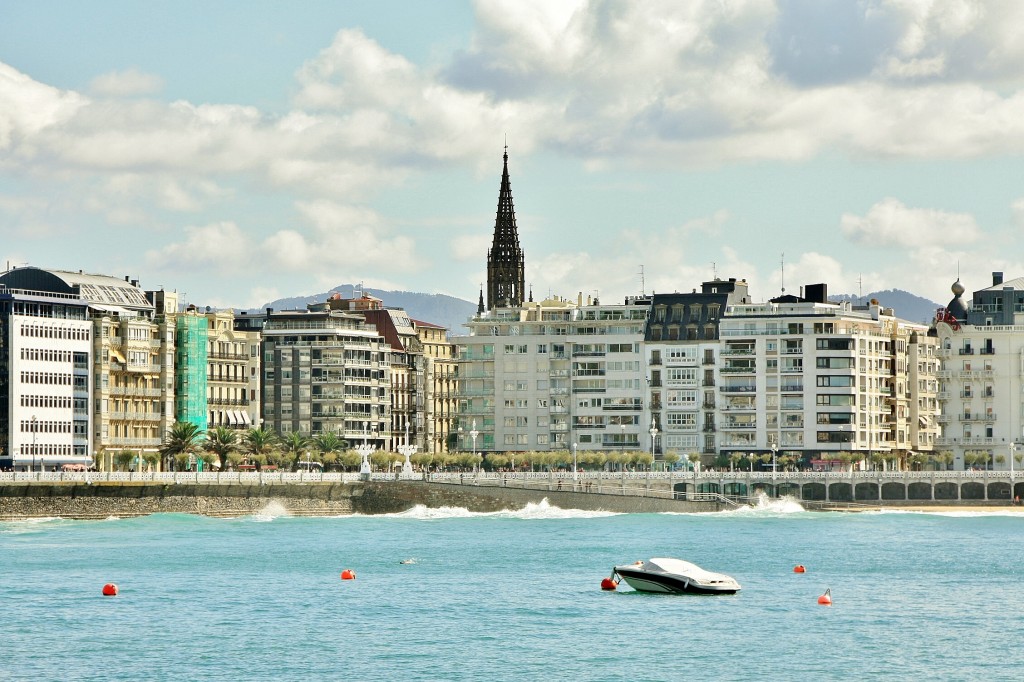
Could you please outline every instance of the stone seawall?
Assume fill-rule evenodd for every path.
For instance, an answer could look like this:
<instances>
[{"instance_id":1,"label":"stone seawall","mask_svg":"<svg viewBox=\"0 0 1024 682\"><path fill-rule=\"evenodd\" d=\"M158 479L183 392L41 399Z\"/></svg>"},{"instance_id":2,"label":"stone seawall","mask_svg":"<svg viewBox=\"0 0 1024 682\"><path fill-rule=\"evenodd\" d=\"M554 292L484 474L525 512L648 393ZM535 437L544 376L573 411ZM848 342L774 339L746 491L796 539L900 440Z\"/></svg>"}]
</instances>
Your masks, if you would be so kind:
<instances>
[{"instance_id":1,"label":"stone seawall","mask_svg":"<svg viewBox=\"0 0 1024 682\"><path fill-rule=\"evenodd\" d=\"M293 515L336 515L353 513L352 496L362 492L359 487L340 483L324 484L220 485L122 483L105 483L25 484L0 484L0 520L33 517L58 517L87 519L106 518L112 516L134 516L158 513L189 513L213 516L237 516L257 513L275 502Z\"/></svg>"},{"instance_id":2,"label":"stone seawall","mask_svg":"<svg viewBox=\"0 0 1024 682\"><path fill-rule=\"evenodd\" d=\"M37 517L55 517L87 519L167 513L189 513L213 516L239 516L257 513L274 504L290 514L324 516L356 513L369 514L399 513L420 504L429 508L458 507L477 512L516 510L547 499L551 505L564 508L629 513L673 511L679 512L718 511L720 504L605 494L474 486L442 483L408 482L317 483L248 485L121 483L70 483L28 483L0 484L0 520Z\"/></svg>"}]
</instances>

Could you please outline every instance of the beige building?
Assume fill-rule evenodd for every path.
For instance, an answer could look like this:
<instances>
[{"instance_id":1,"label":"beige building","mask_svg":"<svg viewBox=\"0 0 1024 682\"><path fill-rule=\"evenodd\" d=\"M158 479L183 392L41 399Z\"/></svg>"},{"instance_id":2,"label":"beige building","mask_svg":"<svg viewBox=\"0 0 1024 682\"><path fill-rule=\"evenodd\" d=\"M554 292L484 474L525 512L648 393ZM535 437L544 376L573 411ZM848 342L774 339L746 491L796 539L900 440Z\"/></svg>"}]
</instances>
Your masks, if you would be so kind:
<instances>
[{"instance_id":1,"label":"beige building","mask_svg":"<svg viewBox=\"0 0 1024 682\"><path fill-rule=\"evenodd\" d=\"M448 451L455 415L457 368L452 345L448 340L448 330L440 325L413 320L422 348L423 383L417 397L417 409L422 418L423 429L419 445L423 451L434 453Z\"/></svg>"},{"instance_id":2,"label":"beige building","mask_svg":"<svg viewBox=\"0 0 1024 682\"><path fill-rule=\"evenodd\" d=\"M893 312L874 303L864 307L828 302L821 288L821 296L804 299L790 296L759 304L730 305L720 323L720 358L716 380L719 399L716 405L719 453L792 455L809 465L834 466L845 453L901 462L912 452L931 452L938 434L936 339L927 335L927 327L894 317Z\"/></svg>"}]
</instances>

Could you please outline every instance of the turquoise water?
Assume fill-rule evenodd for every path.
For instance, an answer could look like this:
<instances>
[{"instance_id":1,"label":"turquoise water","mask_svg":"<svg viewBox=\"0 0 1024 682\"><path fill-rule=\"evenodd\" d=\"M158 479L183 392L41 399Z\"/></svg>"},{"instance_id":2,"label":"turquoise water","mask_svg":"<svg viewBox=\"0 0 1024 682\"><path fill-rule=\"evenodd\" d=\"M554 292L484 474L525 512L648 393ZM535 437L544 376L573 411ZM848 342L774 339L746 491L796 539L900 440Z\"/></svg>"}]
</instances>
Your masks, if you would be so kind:
<instances>
[{"instance_id":1,"label":"turquoise water","mask_svg":"<svg viewBox=\"0 0 1024 682\"><path fill-rule=\"evenodd\" d=\"M611 514L562 510L543 505L493 515L419 508L400 515L294 519L269 509L257 516L228 520L176 514L102 521L47 520L0 523L2 680L925 680L1024 680L1024 517L1009 514L809 513L792 504L715 514ZM613 565L653 556L675 556L735 576L744 588L736 596L670 596L598 589ZM105 582L119 584L119 597L100 596ZM816 597L831 587L833 607L818 606ZM355 581L339 580L346 567L357 572ZM804 575L791 572L796 563L808 567Z\"/></svg>"}]
</instances>

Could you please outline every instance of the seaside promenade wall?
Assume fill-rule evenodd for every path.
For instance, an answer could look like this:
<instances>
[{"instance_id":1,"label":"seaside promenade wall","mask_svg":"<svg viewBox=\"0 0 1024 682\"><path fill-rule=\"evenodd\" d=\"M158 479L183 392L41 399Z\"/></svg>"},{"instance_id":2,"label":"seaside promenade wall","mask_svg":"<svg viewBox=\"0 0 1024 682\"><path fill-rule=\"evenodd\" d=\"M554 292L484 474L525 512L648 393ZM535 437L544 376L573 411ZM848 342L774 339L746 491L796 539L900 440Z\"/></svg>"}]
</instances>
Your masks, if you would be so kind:
<instances>
[{"instance_id":1,"label":"seaside promenade wall","mask_svg":"<svg viewBox=\"0 0 1024 682\"><path fill-rule=\"evenodd\" d=\"M680 512L717 511L719 503L578 492L537 490L412 481L324 482L231 484L205 483L101 482L64 481L60 482L0 482L0 520L39 517L99 519L115 516L134 516L158 513L189 513L213 516L235 516L259 513L274 504L293 515L324 515L400 513L420 504L429 508L458 507L479 513L520 509L530 503L538 504L545 500L558 507L631 513L673 511Z\"/></svg>"}]
</instances>

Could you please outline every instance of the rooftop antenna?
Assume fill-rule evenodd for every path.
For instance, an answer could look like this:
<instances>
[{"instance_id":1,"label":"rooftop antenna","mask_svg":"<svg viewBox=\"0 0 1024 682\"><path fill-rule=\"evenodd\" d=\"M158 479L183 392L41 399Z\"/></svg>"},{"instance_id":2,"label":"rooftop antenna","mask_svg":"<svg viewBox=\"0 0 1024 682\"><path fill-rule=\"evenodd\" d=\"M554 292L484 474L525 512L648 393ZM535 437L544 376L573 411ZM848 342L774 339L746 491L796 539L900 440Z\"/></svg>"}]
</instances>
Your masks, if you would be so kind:
<instances>
[{"instance_id":1,"label":"rooftop antenna","mask_svg":"<svg viewBox=\"0 0 1024 682\"><path fill-rule=\"evenodd\" d=\"M781 291L783 295L785 294L784 277L784 269L785 265L784 256L784 252L780 254L781 281Z\"/></svg>"},{"instance_id":2,"label":"rooftop antenna","mask_svg":"<svg viewBox=\"0 0 1024 682\"><path fill-rule=\"evenodd\" d=\"M641 263L640 268L640 272L639 272L641 280L641 296L645 296L645 284L644 267Z\"/></svg>"},{"instance_id":3,"label":"rooftop antenna","mask_svg":"<svg viewBox=\"0 0 1024 682\"><path fill-rule=\"evenodd\" d=\"M858 287L859 285L858 293L858 297L862 300L859 302L863 303L863 279L861 273L858 277Z\"/></svg>"},{"instance_id":4,"label":"rooftop antenna","mask_svg":"<svg viewBox=\"0 0 1024 682\"><path fill-rule=\"evenodd\" d=\"M717 264L716 262L712 262L713 272L713 279L717 280L718 279L717 270Z\"/></svg>"}]
</instances>

